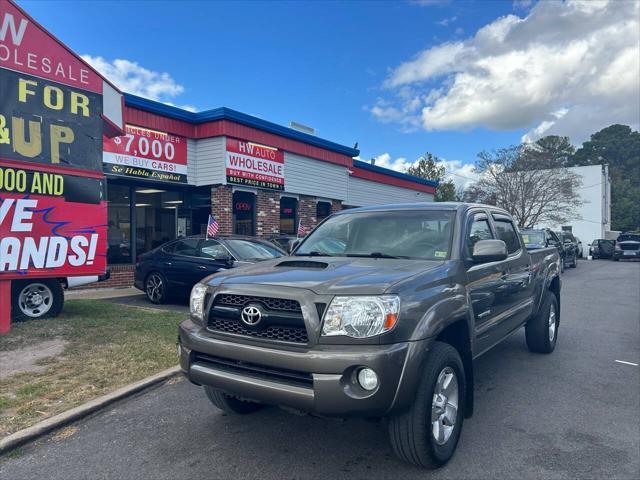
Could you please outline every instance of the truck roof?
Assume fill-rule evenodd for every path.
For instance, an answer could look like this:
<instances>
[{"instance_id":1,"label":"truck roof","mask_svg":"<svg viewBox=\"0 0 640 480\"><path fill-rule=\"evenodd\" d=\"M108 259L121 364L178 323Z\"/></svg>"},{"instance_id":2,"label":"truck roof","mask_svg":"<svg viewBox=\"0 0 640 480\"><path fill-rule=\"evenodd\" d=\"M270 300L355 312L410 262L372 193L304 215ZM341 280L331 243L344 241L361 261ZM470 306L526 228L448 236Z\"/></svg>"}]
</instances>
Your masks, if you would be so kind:
<instances>
[{"instance_id":1,"label":"truck roof","mask_svg":"<svg viewBox=\"0 0 640 480\"><path fill-rule=\"evenodd\" d=\"M367 212L384 211L407 210L447 210L461 212L469 209L478 207L483 208L490 209L495 212L504 214L510 216L508 212L496 206L475 203L455 202L417 202L413 203L407 203L387 204L367 206L343 210L336 214L345 214L353 212Z\"/></svg>"}]
</instances>

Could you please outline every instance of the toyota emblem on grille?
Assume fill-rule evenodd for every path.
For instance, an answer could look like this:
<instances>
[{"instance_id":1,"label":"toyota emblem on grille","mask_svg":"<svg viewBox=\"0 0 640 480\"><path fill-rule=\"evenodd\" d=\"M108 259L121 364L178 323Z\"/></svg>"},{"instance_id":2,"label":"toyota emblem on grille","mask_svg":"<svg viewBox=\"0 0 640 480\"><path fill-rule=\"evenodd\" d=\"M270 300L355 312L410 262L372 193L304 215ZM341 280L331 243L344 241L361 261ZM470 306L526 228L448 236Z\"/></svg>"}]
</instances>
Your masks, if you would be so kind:
<instances>
[{"instance_id":1,"label":"toyota emblem on grille","mask_svg":"<svg viewBox=\"0 0 640 480\"><path fill-rule=\"evenodd\" d=\"M257 306L253 305L249 305L244 307L241 313L241 319L246 325L253 326L257 325L261 320L262 316L262 312Z\"/></svg>"}]
</instances>

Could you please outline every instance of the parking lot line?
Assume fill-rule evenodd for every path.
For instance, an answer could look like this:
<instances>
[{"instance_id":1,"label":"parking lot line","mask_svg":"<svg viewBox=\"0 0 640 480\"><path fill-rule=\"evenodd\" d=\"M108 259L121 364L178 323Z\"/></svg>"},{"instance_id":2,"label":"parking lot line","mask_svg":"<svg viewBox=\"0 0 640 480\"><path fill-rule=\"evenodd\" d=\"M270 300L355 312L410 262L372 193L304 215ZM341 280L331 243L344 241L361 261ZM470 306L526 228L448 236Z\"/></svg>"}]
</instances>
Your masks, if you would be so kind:
<instances>
[{"instance_id":1,"label":"parking lot line","mask_svg":"<svg viewBox=\"0 0 640 480\"><path fill-rule=\"evenodd\" d=\"M619 360L615 360L615 362L628 365L635 366L639 366L639 364L625 361Z\"/></svg>"}]
</instances>

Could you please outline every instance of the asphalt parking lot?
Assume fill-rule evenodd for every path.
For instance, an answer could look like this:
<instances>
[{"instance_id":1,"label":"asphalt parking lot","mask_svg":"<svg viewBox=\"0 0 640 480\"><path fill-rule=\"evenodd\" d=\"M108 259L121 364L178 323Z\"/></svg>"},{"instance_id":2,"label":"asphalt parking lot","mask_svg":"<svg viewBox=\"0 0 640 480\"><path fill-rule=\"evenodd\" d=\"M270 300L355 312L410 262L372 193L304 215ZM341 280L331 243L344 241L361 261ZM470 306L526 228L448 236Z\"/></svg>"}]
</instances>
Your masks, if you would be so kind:
<instances>
[{"instance_id":1,"label":"asphalt parking lot","mask_svg":"<svg viewBox=\"0 0 640 480\"><path fill-rule=\"evenodd\" d=\"M640 359L640 263L603 261L581 261L577 269L568 269L563 276L562 317L556 351L548 356L529 354L521 331L476 361L476 408L474 417L466 421L458 451L449 465L430 473L398 462L391 453L384 425L357 420L343 421L294 416L272 407L245 417L225 416L210 405L201 390L185 381L167 384L117 404L89 418L0 459L0 478L6 479L191 478L422 478L640 478L640 368L616 360L638 364Z\"/></svg>"}]
</instances>

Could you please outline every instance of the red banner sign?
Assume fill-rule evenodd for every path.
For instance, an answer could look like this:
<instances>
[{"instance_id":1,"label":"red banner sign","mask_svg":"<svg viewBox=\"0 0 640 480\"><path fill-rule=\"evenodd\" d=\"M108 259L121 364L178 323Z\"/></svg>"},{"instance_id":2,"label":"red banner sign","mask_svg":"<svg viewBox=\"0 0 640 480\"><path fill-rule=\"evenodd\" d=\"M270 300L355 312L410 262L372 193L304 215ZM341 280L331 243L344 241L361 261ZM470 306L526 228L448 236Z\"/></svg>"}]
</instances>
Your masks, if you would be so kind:
<instances>
[{"instance_id":1,"label":"red banner sign","mask_svg":"<svg viewBox=\"0 0 640 480\"><path fill-rule=\"evenodd\" d=\"M66 85L102 94L103 88L103 80L96 72L32 20L26 16L8 0L0 0L0 66L11 70L51 80Z\"/></svg>"},{"instance_id":2,"label":"red banner sign","mask_svg":"<svg viewBox=\"0 0 640 480\"><path fill-rule=\"evenodd\" d=\"M103 139L103 166L106 173L123 176L145 178L161 181L187 183L187 142L186 138L135 126L126 125L126 136Z\"/></svg>"},{"instance_id":3,"label":"red banner sign","mask_svg":"<svg viewBox=\"0 0 640 480\"><path fill-rule=\"evenodd\" d=\"M284 172L284 152L276 148L232 138L226 138L226 169L227 183L279 190L284 190L285 181Z\"/></svg>"},{"instance_id":4,"label":"red banner sign","mask_svg":"<svg viewBox=\"0 0 640 480\"><path fill-rule=\"evenodd\" d=\"M98 275L104 273L106 266L106 203L103 199L104 179L60 174L17 168L0 163L0 280L28 277L61 277L77 275Z\"/></svg>"}]
</instances>

